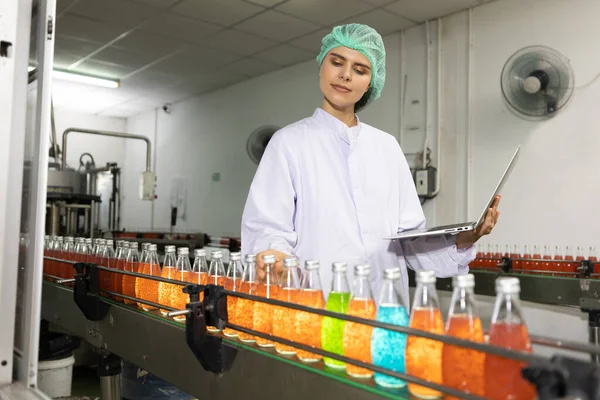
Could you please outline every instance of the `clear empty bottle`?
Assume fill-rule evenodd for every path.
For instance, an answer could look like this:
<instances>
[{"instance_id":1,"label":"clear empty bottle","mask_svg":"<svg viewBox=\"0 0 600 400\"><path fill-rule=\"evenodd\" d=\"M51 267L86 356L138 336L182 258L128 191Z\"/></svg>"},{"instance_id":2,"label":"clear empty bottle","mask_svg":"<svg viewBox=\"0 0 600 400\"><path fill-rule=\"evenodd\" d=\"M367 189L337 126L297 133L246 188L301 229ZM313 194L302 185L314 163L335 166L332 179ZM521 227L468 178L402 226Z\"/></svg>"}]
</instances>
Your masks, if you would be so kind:
<instances>
[{"instance_id":1,"label":"clear empty bottle","mask_svg":"<svg viewBox=\"0 0 600 400\"><path fill-rule=\"evenodd\" d=\"M442 372L444 385L471 394L482 397L484 396L484 371L485 353L454 345L444 344L442 355ZM482 324L476 308L474 293L475 280L472 274L458 275L453 277L453 290L448 319L446 325L446 332L450 336L475 342L484 343ZM457 399L456 397L446 396L446 399Z\"/></svg>"},{"instance_id":2,"label":"clear empty bottle","mask_svg":"<svg viewBox=\"0 0 600 400\"><path fill-rule=\"evenodd\" d=\"M342 262L334 262L332 266L332 286L324 309L346 315L350 299L350 290L347 278L347 264ZM343 334L345 321L336 318L328 317L323 317L322 324L321 339L322 349L339 355L343 355ZM324 362L327 367L338 369L345 369L345 363L328 357L324 357Z\"/></svg>"},{"instance_id":3,"label":"clear empty bottle","mask_svg":"<svg viewBox=\"0 0 600 400\"><path fill-rule=\"evenodd\" d=\"M193 283L191 266L189 256L189 247L180 247L177 251L177 255L175 276L175 280L186 282ZM185 309L188 302L189 304L189 295L184 293L183 290L184 286L176 285L172 285L175 289L171 294L171 304L173 308L180 310ZM178 316L173 318L177 321L184 321L186 317L184 316Z\"/></svg>"},{"instance_id":4,"label":"clear empty bottle","mask_svg":"<svg viewBox=\"0 0 600 400\"><path fill-rule=\"evenodd\" d=\"M496 298L489 335L489 344L527 353L531 353L531 345L526 325L521 310L519 297L520 289L520 284L518 279L514 277L504 277L496 279ZM535 398L535 388L521 376L521 372L525 364L518 361L498 356L487 354L485 360L485 397L494 400L530 400Z\"/></svg>"},{"instance_id":5,"label":"clear empty bottle","mask_svg":"<svg viewBox=\"0 0 600 400\"><path fill-rule=\"evenodd\" d=\"M136 277L135 286L136 297L140 299L155 303L158 303L158 289L159 281L149 279L140 277ZM161 277L161 270L157 252L157 244L148 244L145 257L140 264L139 273L150 276ZM155 310L156 307L146 304L138 302L138 306L145 311Z\"/></svg>"},{"instance_id":6,"label":"clear empty bottle","mask_svg":"<svg viewBox=\"0 0 600 400\"><path fill-rule=\"evenodd\" d=\"M241 287L242 274L243 272L241 262L241 253L237 252L230 253L229 262L224 288L231 291L236 292L240 291ZM227 311L228 321L233 324L239 325L238 311L237 304L238 298L231 296L227 296ZM230 328L227 328L223 330L223 335L230 337L238 337L238 332Z\"/></svg>"},{"instance_id":7,"label":"clear empty bottle","mask_svg":"<svg viewBox=\"0 0 600 400\"><path fill-rule=\"evenodd\" d=\"M256 288L256 295L262 297L269 299L276 298L278 290L278 280L276 275L275 266L276 259L274 255L264 255L263 259L265 271L265 277L264 282L257 283ZM255 331L270 335L273 333L273 316L274 306L263 302L256 301L254 303L253 326ZM262 347L273 347L274 343L267 339L256 337L256 343Z\"/></svg>"},{"instance_id":8,"label":"clear empty bottle","mask_svg":"<svg viewBox=\"0 0 600 400\"><path fill-rule=\"evenodd\" d=\"M434 271L418 271L416 275L417 286L413 303L409 326L412 328L438 334L445 334L444 325L435 284L436 280ZM435 340L409 335L407 339L406 358L406 373L437 384L442 384L442 367L441 362L443 343ZM420 398L431 399L441 397L441 392L419 385L408 383L409 393Z\"/></svg>"},{"instance_id":9,"label":"clear empty bottle","mask_svg":"<svg viewBox=\"0 0 600 400\"><path fill-rule=\"evenodd\" d=\"M176 250L175 246L169 245L165 247L165 255L161 272L161 277L166 279L175 280L176 260ZM159 282L159 304L169 307L173 307L171 300L171 293L179 288L179 286L174 284L163 282ZM161 314L166 316L170 310L164 309L160 309Z\"/></svg>"},{"instance_id":10,"label":"clear empty bottle","mask_svg":"<svg viewBox=\"0 0 600 400\"><path fill-rule=\"evenodd\" d=\"M129 249L126 256L125 267L125 272L133 272L137 273L139 265L138 242L129 242ZM127 296L131 297L135 297L135 285L136 277L131 275L127 275L123 274L122 285L122 293ZM124 299L125 304L133 305L137 302L128 299Z\"/></svg>"},{"instance_id":11,"label":"clear empty bottle","mask_svg":"<svg viewBox=\"0 0 600 400\"><path fill-rule=\"evenodd\" d=\"M305 271L302 280L298 304L322 310L325 306L325 301L320 274L320 261L312 260L305 261ZM309 346L313 348L321 349L322 316L317 314L303 311L297 311L295 317L293 341ZM304 350L298 349L296 354L299 360L309 363L321 360L323 356Z\"/></svg>"},{"instance_id":12,"label":"clear empty bottle","mask_svg":"<svg viewBox=\"0 0 600 400\"><path fill-rule=\"evenodd\" d=\"M400 373L405 373L405 367L406 334L396 332L381 328L374 328L372 333L371 346L372 364ZM401 272L399 268L393 268L384 270L384 280L378 298L378 309L376 317L377 321L398 326L407 326L409 322L408 312L398 288L401 276ZM375 382L380 386L390 388L401 388L406 386L406 382L400 379L381 373L375 372Z\"/></svg>"},{"instance_id":13,"label":"clear empty bottle","mask_svg":"<svg viewBox=\"0 0 600 400\"><path fill-rule=\"evenodd\" d=\"M224 286L225 284L226 275L223 262L223 255L221 250L211 250L211 261L207 278L207 284L213 285ZM221 330L216 327L208 326L207 329L210 332L218 332Z\"/></svg>"},{"instance_id":14,"label":"clear empty bottle","mask_svg":"<svg viewBox=\"0 0 600 400\"><path fill-rule=\"evenodd\" d=\"M293 257L283 259L283 271L276 299L289 303L297 304L300 284L298 280L298 260ZM284 307L275 306L273 317L273 335L285 339L290 339L294 335L296 315L296 310ZM296 353L296 348L279 343L275 343L275 348L278 353L286 355L292 355Z\"/></svg>"},{"instance_id":15,"label":"clear empty bottle","mask_svg":"<svg viewBox=\"0 0 600 400\"><path fill-rule=\"evenodd\" d=\"M362 265L356 265L354 269L354 280L352 288L351 297L346 314L366 319L374 320L376 317L376 306L374 301L369 277L371 270L369 265L364 264ZM371 350L371 341L373 328L367 325L346 321L344 326L343 345L343 354L347 357L367 363L372 363ZM346 364L346 372L351 376L357 378L369 378L373 376L373 371L350 364Z\"/></svg>"},{"instance_id":16,"label":"clear empty bottle","mask_svg":"<svg viewBox=\"0 0 600 400\"><path fill-rule=\"evenodd\" d=\"M241 288L241 292L247 294L256 295L256 255L250 254L245 256L245 264L243 272ZM237 312L239 325L248 329L253 329L253 323L254 301L246 299L238 298L237 305ZM238 339L243 342L250 343L256 340L254 336L243 332L238 332Z\"/></svg>"}]
</instances>

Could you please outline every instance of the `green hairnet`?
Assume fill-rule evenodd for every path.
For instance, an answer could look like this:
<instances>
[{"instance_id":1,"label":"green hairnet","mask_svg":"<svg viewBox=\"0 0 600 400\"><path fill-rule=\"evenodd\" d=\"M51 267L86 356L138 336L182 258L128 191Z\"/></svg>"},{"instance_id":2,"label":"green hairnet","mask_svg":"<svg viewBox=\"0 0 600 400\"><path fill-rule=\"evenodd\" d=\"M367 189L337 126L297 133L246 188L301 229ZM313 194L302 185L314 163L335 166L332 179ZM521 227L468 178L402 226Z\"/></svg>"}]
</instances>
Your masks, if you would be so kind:
<instances>
[{"instance_id":1,"label":"green hairnet","mask_svg":"<svg viewBox=\"0 0 600 400\"><path fill-rule=\"evenodd\" d=\"M364 103L363 107L380 97L382 91L385 83L386 72L385 67L385 58L386 54L383 41L379 33L375 30L367 25L353 23L334 27L332 31L322 39L322 43L321 50L316 59L320 65L328 52L334 48L342 46L355 50L363 54L369 59L372 68L372 72L370 87L363 97L360 103Z\"/></svg>"}]
</instances>

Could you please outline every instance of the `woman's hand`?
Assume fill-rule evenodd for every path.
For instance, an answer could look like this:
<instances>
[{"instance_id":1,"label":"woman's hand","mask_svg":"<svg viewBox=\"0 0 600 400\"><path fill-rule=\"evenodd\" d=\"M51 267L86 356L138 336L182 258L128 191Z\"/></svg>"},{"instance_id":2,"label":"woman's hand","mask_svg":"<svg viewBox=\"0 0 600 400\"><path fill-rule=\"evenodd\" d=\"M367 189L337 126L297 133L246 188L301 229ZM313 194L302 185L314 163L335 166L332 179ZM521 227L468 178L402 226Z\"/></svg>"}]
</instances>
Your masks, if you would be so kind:
<instances>
[{"instance_id":1,"label":"woman's hand","mask_svg":"<svg viewBox=\"0 0 600 400\"><path fill-rule=\"evenodd\" d=\"M283 260L292 256L285 253L274 250L267 250L257 254L256 259L256 277L259 282L263 282L266 278L266 273L263 258L264 255L274 255L276 259L275 268L275 272L277 276L281 275L283 271Z\"/></svg>"},{"instance_id":2,"label":"woman's hand","mask_svg":"<svg viewBox=\"0 0 600 400\"><path fill-rule=\"evenodd\" d=\"M471 247L482 237L491 233L497 223L500 213L497 209L500 201L500 197L498 194L495 198L491 206L486 213L484 221L472 231L464 232L459 233L456 238L456 242L457 248L462 249Z\"/></svg>"}]
</instances>

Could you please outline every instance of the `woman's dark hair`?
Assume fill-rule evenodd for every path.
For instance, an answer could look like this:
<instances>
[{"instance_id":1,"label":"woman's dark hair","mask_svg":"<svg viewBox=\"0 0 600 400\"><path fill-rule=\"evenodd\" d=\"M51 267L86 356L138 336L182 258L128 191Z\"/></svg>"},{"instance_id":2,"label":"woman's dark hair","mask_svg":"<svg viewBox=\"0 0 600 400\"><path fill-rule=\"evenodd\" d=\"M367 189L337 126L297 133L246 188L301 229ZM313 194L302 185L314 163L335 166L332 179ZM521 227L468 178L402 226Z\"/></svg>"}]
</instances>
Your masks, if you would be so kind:
<instances>
[{"instance_id":1,"label":"woman's dark hair","mask_svg":"<svg viewBox=\"0 0 600 400\"><path fill-rule=\"evenodd\" d=\"M371 96L371 89L372 91L371 87L361 98L356 104L355 102L354 111L356 113L357 113L363 109L368 103L368 101Z\"/></svg>"}]
</instances>

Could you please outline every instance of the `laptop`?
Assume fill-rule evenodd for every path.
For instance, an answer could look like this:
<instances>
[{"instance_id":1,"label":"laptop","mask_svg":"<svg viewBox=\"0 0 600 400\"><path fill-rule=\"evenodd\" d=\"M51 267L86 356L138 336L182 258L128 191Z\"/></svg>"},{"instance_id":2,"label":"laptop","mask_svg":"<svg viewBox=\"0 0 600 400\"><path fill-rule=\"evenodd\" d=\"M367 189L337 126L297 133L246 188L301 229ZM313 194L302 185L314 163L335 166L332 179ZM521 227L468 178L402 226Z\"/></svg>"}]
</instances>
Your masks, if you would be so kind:
<instances>
[{"instance_id":1,"label":"laptop","mask_svg":"<svg viewBox=\"0 0 600 400\"><path fill-rule=\"evenodd\" d=\"M503 174L492 195L483 210L479 218L476 222L461 223L450 225L404 231L388 237L383 238L388 240L397 239L405 239L426 236L430 236L452 234L456 234L467 231L472 231L484 221L487 211L491 206L495 198L501 191L507 179L514 167L520 151L520 144L516 150Z\"/></svg>"}]
</instances>

